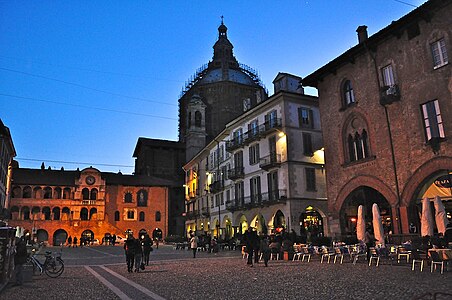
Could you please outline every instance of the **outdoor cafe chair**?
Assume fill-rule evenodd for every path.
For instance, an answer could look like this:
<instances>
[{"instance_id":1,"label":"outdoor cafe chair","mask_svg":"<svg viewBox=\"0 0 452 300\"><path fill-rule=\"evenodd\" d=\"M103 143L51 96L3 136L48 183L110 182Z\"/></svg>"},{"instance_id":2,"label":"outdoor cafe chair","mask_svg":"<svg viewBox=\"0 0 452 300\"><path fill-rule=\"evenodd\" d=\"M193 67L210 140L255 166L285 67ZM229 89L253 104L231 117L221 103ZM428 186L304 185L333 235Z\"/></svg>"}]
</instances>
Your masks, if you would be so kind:
<instances>
[{"instance_id":1,"label":"outdoor cafe chair","mask_svg":"<svg viewBox=\"0 0 452 300\"><path fill-rule=\"evenodd\" d=\"M422 273L424 264L424 260L421 256L419 250L415 249L411 252L413 258L412 261L412 271L416 270L415 269L415 265L416 263L420 263L420 270Z\"/></svg>"},{"instance_id":2,"label":"outdoor cafe chair","mask_svg":"<svg viewBox=\"0 0 452 300\"><path fill-rule=\"evenodd\" d=\"M279 249L275 248L271 248L271 251L270 260L279 260Z\"/></svg>"},{"instance_id":3,"label":"outdoor cafe chair","mask_svg":"<svg viewBox=\"0 0 452 300\"><path fill-rule=\"evenodd\" d=\"M436 266L438 265L442 266L440 270L442 275L444 271L444 265L447 263L439 256L438 252L434 251L429 251L429 253L431 260L431 274L435 268L435 272L436 270Z\"/></svg>"},{"instance_id":4,"label":"outdoor cafe chair","mask_svg":"<svg viewBox=\"0 0 452 300\"><path fill-rule=\"evenodd\" d=\"M344 250L340 247L336 247L335 250L334 261L333 261L335 265L336 262L338 257L340 257L340 264L344 263L343 262L344 254Z\"/></svg>"},{"instance_id":5,"label":"outdoor cafe chair","mask_svg":"<svg viewBox=\"0 0 452 300\"><path fill-rule=\"evenodd\" d=\"M295 245L293 246L294 248L294 253L292 261L299 260L300 260L301 256L303 253L300 247L298 246L300 245Z\"/></svg>"},{"instance_id":6,"label":"outdoor cafe chair","mask_svg":"<svg viewBox=\"0 0 452 300\"><path fill-rule=\"evenodd\" d=\"M335 252L330 252L330 250L326 247L324 247L322 253L321 258L321 262L322 264L325 257L329 260L326 262L330 263L330 260L332 256L335 256Z\"/></svg>"},{"instance_id":7,"label":"outdoor cafe chair","mask_svg":"<svg viewBox=\"0 0 452 300\"><path fill-rule=\"evenodd\" d=\"M402 257L406 257L407 264L408 262L409 264L410 256L411 252L409 251L404 247L401 247L397 248L397 261L399 264Z\"/></svg>"},{"instance_id":8,"label":"outdoor cafe chair","mask_svg":"<svg viewBox=\"0 0 452 300\"><path fill-rule=\"evenodd\" d=\"M304 262L304 260L307 256L307 262L310 262L311 256L311 254L308 248L307 247L303 247L302 250L303 254L302 255L302 262Z\"/></svg>"},{"instance_id":9,"label":"outdoor cafe chair","mask_svg":"<svg viewBox=\"0 0 452 300\"><path fill-rule=\"evenodd\" d=\"M380 256L376 248L373 247L369 249L370 253L369 264L367 265L371 266L373 260L376 260L376 267L380 266L379 265L380 260Z\"/></svg>"}]
</instances>

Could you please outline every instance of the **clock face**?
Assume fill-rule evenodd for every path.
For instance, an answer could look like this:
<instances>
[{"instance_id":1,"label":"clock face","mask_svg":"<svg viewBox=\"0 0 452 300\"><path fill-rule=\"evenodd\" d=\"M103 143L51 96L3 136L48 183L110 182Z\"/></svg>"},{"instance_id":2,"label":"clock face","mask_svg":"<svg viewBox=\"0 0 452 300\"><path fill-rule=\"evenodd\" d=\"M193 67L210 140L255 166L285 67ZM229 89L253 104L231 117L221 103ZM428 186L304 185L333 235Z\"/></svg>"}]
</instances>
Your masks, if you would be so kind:
<instances>
[{"instance_id":1,"label":"clock face","mask_svg":"<svg viewBox=\"0 0 452 300\"><path fill-rule=\"evenodd\" d=\"M91 185L95 183L95 178L92 176L87 176L85 181L86 181L87 184Z\"/></svg>"}]
</instances>

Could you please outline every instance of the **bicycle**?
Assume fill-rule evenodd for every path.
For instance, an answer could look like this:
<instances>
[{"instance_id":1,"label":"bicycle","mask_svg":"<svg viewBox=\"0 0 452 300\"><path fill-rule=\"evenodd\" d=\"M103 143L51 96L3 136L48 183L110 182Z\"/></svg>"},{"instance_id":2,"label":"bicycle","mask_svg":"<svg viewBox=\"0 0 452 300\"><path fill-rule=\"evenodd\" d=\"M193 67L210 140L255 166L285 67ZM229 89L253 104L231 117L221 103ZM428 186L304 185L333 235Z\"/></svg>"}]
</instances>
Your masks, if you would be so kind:
<instances>
[{"instance_id":1,"label":"bicycle","mask_svg":"<svg viewBox=\"0 0 452 300\"><path fill-rule=\"evenodd\" d=\"M64 269L64 263L61 257L61 252L57 256L53 255L51 251L45 251L45 260L42 264L36 257L34 253L29 257L27 261L33 265L33 274L35 274L38 269L40 274L44 273L51 278L55 278L59 276L63 273Z\"/></svg>"}]
</instances>

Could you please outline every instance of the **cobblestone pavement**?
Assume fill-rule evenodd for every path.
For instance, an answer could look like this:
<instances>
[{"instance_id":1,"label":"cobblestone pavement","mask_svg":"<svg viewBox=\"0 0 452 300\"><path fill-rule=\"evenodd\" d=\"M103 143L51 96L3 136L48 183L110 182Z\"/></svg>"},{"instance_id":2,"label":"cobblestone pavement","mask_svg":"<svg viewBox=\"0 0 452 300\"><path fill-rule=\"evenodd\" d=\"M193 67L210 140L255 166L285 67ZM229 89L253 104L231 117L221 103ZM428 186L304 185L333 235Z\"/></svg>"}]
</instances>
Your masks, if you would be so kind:
<instances>
[{"instance_id":1,"label":"cobblestone pavement","mask_svg":"<svg viewBox=\"0 0 452 300\"><path fill-rule=\"evenodd\" d=\"M436 299L452 299L452 270L441 275L438 271L432 274L428 267L421 273L418 268L414 273L408 264L394 265L386 264L370 267L363 261L355 265L347 261L342 264L320 264L319 258L309 262L271 261L268 268L261 263L248 267L238 251L221 251L217 255L199 252L196 259L191 258L191 251L175 250L168 246L164 246L152 253L152 263L141 273L127 273L121 248L93 247L89 249L63 250L63 257L67 266L61 277L53 279L43 275L33 276L32 281L18 287L9 286L0 293L0 299L173 299L335 299L434 299L425 294L438 292L449 293L449 295L438 294Z\"/></svg>"}]
</instances>

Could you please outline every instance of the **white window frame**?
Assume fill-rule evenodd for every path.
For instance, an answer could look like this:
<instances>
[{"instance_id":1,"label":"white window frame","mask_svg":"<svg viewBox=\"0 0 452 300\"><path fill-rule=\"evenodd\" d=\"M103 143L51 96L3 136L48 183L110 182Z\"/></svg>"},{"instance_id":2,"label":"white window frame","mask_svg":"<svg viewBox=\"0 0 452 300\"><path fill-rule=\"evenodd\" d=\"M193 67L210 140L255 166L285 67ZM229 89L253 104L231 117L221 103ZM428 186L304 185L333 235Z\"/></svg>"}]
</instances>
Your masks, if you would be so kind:
<instances>
[{"instance_id":1,"label":"white window frame","mask_svg":"<svg viewBox=\"0 0 452 300\"><path fill-rule=\"evenodd\" d=\"M445 39L443 38L442 38L430 44L431 48L432 55L434 67L434 69L436 69L445 65L448 64L448 57Z\"/></svg>"},{"instance_id":2,"label":"white window frame","mask_svg":"<svg viewBox=\"0 0 452 300\"><path fill-rule=\"evenodd\" d=\"M445 134L438 100L433 100L422 104L422 109L424 125L427 143L430 140L435 137L440 138L445 138ZM431 121L436 121L436 127L438 128L438 132L432 132L432 126ZM434 112L429 114L428 108L433 104Z\"/></svg>"},{"instance_id":3,"label":"white window frame","mask_svg":"<svg viewBox=\"0 0 452 300\"><path fill-rule=\"evenodd\" d=\"M390 87L395 85L395 81L393 69L391 64L389 64L381 69L382 73L383 80L384 86L388 86Z\"/></svg>"}]
</instances>

